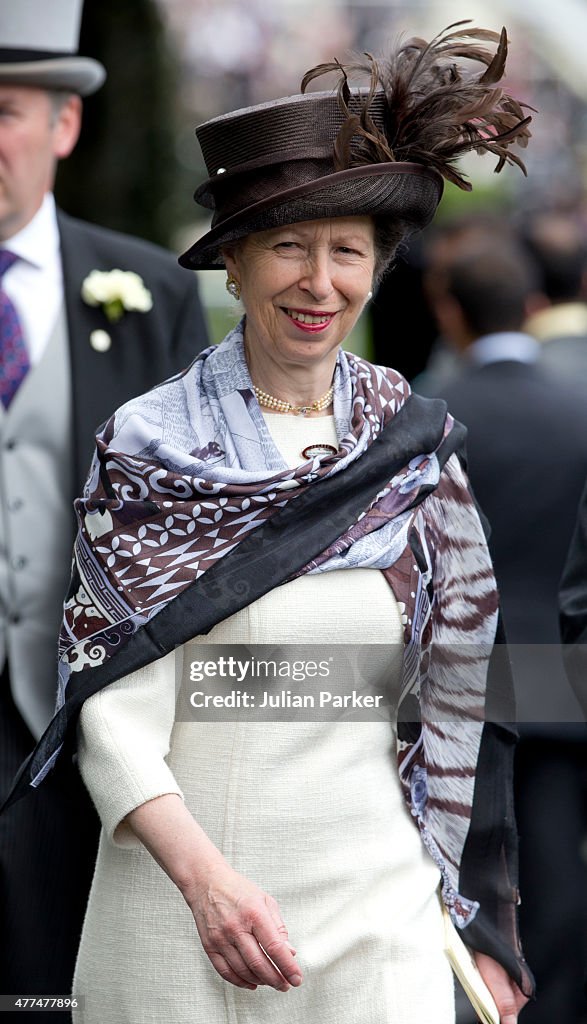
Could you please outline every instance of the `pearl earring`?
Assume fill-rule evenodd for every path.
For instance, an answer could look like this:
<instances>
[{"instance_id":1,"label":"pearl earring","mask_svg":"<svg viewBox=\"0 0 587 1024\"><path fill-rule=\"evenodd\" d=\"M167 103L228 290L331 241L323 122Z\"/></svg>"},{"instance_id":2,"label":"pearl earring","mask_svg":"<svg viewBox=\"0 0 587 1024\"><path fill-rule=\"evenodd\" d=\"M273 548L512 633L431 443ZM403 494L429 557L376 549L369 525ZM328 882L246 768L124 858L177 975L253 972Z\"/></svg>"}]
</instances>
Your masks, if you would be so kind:
<instances>
[{"instance_id":1,"label":"pearl earring","mask_svg":"<svg viewBox=\"0 0 587 1024\"><path fill-rule=\"evenodd\" d=\"M227 291L237 302L240 298L241 293L241 289L239 284L236 278L230 273L227 278L226 284L225 286Z\"/></svg>"},{"instance_id":2,"label":"pearl earring","mask_svg":"<svg viewBox=\"0 0 587 1024\"><path fill-rule=\"evenodd\" d=\"M374 291L370 290L367 295L367 301L371 300L373 296L373 292Z\"/></svg>"}]
</instances>

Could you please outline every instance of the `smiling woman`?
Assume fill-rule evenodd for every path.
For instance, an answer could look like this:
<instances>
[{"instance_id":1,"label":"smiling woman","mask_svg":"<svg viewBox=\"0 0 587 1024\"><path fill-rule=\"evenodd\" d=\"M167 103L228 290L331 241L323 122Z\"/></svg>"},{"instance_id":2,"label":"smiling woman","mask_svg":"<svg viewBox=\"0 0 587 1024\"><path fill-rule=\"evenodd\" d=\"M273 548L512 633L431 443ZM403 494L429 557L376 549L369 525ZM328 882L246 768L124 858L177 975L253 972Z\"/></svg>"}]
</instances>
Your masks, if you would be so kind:
<instances>
[{"instance_id":1,"label":"smiling woman","mask_svg":"<svg viewBox=\"0 0 587 1024\"><path fill-rule=\"evenodd\" d=\"M500 84L507 52L506 36L459 25L431 42L409 40L381 63L366 59L367 89L350 89L351 65L322 66L305 75L301 94L218 117L197 129L210 175L195 197L214 212L211 229L180 260L188 268L227 268L229 293L242 299L245 317L221 344L202 353L185 372L122 407L102 429L84 497L76 503L80 528L60 647L61 709L28 767L34 785L45 775L79 714L79 766L103 821L103 834L76 970L75 989L86 1003L73 1017L88 1024L229 1024L311 1024L328 1019L353 1024L454 1024L453 984L445 954L439 894L484 974L506 1024L512 1024L533 986L518 943L514 821L511 814L512 731L478 718L497 676L488 670L497 629L497 592L483 532L462 466L462 432L441 403L417 398L399 374L346 353L343 344L402 235L429 223L442 194L443 176L466 186L453 161L461 152L475 148L518 163L509 143L527 138L527 118ZM350 648L366 683L385 677L389 716L367 721L176 722L174 655L189 641L198 645L303 644ZM304 92L325 69L338 75L338 92ZM266 688L268 707L284 691ZM353 707L352 685L340 707Z\"/></svg>"},{"instance_id":2,"label":"smiling woman","mask_svg":"<svg viewBox=\"0 0 587 1024\"><path fill-rule=\"evenodd\" d=\"M304 222L252 234L224 251L226 267L238 283L243 304L247 312L244 336L245 353L253 385L295 407L309 407L331 387L339 348L352 329L368 298L375 268L374 223L370 217L357 216ZM316 410L310 410L307 415L324 415L328 405Z\"/></svg>"}]
</instances>

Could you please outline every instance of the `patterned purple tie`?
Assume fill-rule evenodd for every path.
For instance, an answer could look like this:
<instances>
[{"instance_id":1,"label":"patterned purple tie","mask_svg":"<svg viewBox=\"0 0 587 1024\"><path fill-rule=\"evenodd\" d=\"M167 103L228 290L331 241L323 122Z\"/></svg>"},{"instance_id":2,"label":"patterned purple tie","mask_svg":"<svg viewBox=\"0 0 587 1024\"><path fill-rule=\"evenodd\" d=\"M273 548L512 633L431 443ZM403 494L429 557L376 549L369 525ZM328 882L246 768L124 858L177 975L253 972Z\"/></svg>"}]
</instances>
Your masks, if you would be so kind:
<instances>
[{"instance_id":1,"label":"patterned purple tie","mask_svg":"<svg viewBox=\"0 0 587 1024\"><path fill-rule=\"evenodd\" d=\"M0 248L0 400L7 409L30 368L28 355L23 336L20 320L12 302L1 286L2 277L18 258L15 254Z\"/></svg>"}]
</instances>

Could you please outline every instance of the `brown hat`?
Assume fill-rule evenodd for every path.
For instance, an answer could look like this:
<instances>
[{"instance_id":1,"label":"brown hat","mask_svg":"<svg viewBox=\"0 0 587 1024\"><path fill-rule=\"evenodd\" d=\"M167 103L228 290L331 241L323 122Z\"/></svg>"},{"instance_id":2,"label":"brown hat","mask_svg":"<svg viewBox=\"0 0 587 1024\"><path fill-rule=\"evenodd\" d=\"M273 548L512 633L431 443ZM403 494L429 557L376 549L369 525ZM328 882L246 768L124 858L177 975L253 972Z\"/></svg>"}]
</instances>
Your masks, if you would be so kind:
<instances>
[{"instance_id":1,"label":"brown hat","mask_svg":"<svg viewBox=\"0 0 587 1024\"><path fill-rule=\"evenodd\" d=\"M516 138L524 144L529 134L521 106L495 84L502 77L507 53L507 36L472 28L450 32L451 26L430 43L416 39L404 44L386 62L377 62L368 54L362 63L342 66L338 61L312 69L302 80L302 94L223 114L196 129L210 177L194 193L197 203L214 210L211 229L179 258L185 268L213 269L225 266L220 248L253 232L301 221L352 215L369 215L397 220L406 231L425 227L431 220L442 195L444 177L469 190L470 186L452 164L460 154L472 149L495 152L499 159L497 171L508 161L524 166L507 148ZM309 81L329 71L339 72L338 92L304 93ZM466 74L455 64L454 57L468 57L483 64L483 74ZM351 91L346 72L367 72L371 87ZM478 45L478 39L498 42L495 54Z\"/></svg>"}]
</instances>

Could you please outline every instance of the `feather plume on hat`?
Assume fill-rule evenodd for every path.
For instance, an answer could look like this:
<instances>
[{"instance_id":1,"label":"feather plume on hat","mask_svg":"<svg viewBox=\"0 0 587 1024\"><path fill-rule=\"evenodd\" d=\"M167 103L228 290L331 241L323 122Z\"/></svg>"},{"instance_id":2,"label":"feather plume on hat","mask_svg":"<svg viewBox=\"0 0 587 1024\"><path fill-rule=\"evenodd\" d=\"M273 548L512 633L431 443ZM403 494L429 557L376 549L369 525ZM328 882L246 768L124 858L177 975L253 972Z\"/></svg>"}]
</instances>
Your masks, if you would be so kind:
<instances>
[{"instance_id":1,"label":"feather plume on hat","mask_svg":"<svg viewBox=\"0 0 587 1024\"><path fill-rule=\"evenodd\" d=\"M212 118L197 129L209 176L196 190L195 201L214 211L211 227L179 260L184 267L199 268L224 266L223 247L252 233L295 222L364 214L395 225L402 234L428 226L442 197L444 178L468 191L472 188L457 165L458 158L468 151L489 152L497 156L497 172L508 162L526 170L519 156L510 149L515 142L526 146L531 118L502 85L508 46L505 28L500 33L472 27L470 21L460 21L443 30L429 43L417 37L399 45L386 60L377 61L370 53L344 64L336 60L313 67L302 79L300 95L285 97ZM305 92L309 83L332 71L338 76L337 90ZM367 76L367 87L350 88L349 76Z\"/></svg>"},{"instance_id":2,"label":"feather plume on hat","mask_svg":"<svg viewBox=\"0 0 587 1024\"><path fill-rule=\"evenodd\" d=\"M330 72L338 72L338 101L345 118L334 144L335 166L337 170L386 161L422 163L462 189L470 191L472 186L454 165L460 156L470 151L497 155L496 173L507 163L515 164L526 174L524 163L510 148L515 143L525 147L531 134L528 127L532 117L524 115L524 109L531 109L516 100L499 84L504 74L508 45L505 27L500 33L468 26L471 21L461 21L450 25L429 42L419 38L408 39L388 60L377 60L368 52L360 59L344 64L336 60L318 65L306 73L300 86L303 94L311 81ZM369 75L369 88L365 92L360 112L350 109L351 92L348 80L350 74ZM383 132L375 123L369 112L373 98L382 89L385 95ZM457 60L463 59L483 65L483 71L466 70ZM484 43L498 43L494 53Z\"/></svg>"}]
</instances>

